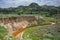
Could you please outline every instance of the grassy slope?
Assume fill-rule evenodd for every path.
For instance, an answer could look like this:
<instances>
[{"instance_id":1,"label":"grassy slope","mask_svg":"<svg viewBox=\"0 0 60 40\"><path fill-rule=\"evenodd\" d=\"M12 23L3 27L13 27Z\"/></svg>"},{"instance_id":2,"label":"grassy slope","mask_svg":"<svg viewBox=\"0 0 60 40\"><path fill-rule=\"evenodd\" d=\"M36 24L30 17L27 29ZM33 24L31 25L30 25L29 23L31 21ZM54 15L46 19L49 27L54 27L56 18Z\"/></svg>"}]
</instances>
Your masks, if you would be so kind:
<instances>
[{"instance_id":1,"label":"grassy slope","mask_svg":"<svg viewBox=\"0 0 60 40\"><path fill-rule=\"evenodd\" d=\"M33 27L26 29L26 30L23 36L25 40L32 40L30 39L35 40L54 40L54 35L53 35L47 32L50 32L48 31L49 29L52 33L52 30L54 30L55 33L55 30L53 29L50 29L46 28L51 26L49 25L45 25L47 26L38 26L31 28ZM51 21L55 21L56 19L48 17L45 17L42 19L46 21L42 23L45 24L47 24L51 22ZM11 17L17 17L19 15L13 15L15 14L11 15L10 14L8 15L0 15L0 18L4 18ZM60 40L59 38L60 38L59 34L56 38L55 36L56 40L58 40L56 39ZM30 16L31 16L31 15L27 15ZM51 28L53 27L52 25ZM24 16L26 16L25 14ZM36 16L35 14L34 16ZM21 14L21 16L22 16L22 15ZM34 15L32 15L32 16L33 16ZM46 29L47 29L48 30L46 30ZM48 34L47 35L47 33L48 33Z\"/></svg>"},{"instance_id":2,"label":"grassy slope","mask_svg":"<svg viewBox=\"0 0 60 40\"><path fill-rule=\"evenodd\" d=\"M40 24L39 26L28 28L25 32L23 36L25 40L60 40L60 34L56 31L60 31L58 30L56 29L59 28L60 28L60 26L59 25L55 26L57 25L50 25L52 24L47 25L43 25L45 24L52 23L50 22L55 22L56 20L56 19L48 17L45 17L42 19L46 21L41 23L43 24ZM55 28L56 27L58 28ZM54 34L54 35L53 36L53 34ZM57 35L56 36L56 34L57 34Z\"/></svg>"},{"instance_id":3,"label":"grassy slope","mask_svg":"<svg viewBox=\"0 0 60 40\"><path fill-rule=\"evenodd\" d=\"M14 14L0 14L0 18L5 18L14 17L18 17L20 15Z\"/></svg>"},{"instance_id":4,"label":"grassy slope","mask_svg":"<svg viewBox=\"0 0 60 40\"><path fill-rule=\"evenodd\" d=\"M58 33L54 31L57 31L56 28L53 27L53 25L51 26L51 25L45 25L45 26L36 26L36 27L32 27L27 29L27 28L23 36L25 40L60 40L60 36L59 36L60 34L59 35L56 35L55 33ZM53 35L54 34L54 35Z\"/></svg>"}]
</instances>

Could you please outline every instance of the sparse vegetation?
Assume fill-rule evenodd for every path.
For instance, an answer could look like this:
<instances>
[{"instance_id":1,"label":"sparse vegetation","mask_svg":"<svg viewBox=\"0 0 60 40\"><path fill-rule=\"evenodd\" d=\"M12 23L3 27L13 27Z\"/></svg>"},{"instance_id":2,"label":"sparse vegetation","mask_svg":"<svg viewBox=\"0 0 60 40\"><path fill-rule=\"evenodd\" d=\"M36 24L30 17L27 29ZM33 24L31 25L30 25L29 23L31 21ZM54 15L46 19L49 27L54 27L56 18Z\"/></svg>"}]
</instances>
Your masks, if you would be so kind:
<instances>
[{"instance_id":1,"label":"sparse vegetation","mask_svg":"<svg viewBox=\"0 0 60 40\"><path fill-rule=\"evenodd\" d=\"M55 7L55 6L47 6L48 5L40 6L37 4L35 3L30 4L29 6L20 6L16 8L4 8L2 9L2 8L0 8L0 19L2 19L3 20L3 18L8 18L11 17L12 18L12 17L22 17L22 16L27 16L28 18L26 18L26 21L27 19L29 20L28 18L31 16L38 16L38 19L37 22L38 22L38 25L36 25L36 23L34 21L30 23L30 25L28 26L28 28L25 31L23 35L23 39L22 40L60 40L60 6L59 7ZM10 34L8 35L8 30L2 26L0 26L0 40L19 40L20 39L14 38L14 36L13 35L11 35ZM13 20L12 19L8 22L9 19L7 19L7 23L10 23L11 21L12 20L12 23L16 21L14 18ZM29 26L34 26L34 27L29 27ZM42 18L39 17L39 16L42 16ZM24 19L25 17L21 19ZM55 25L54 23L56 23ZM30 18L31 21L31 18ZM19 22L19 20L18 21ZM28 16L29 16L29 17ZM18 19L19 19L19 18ZM33 20L33 19L32 20ZM6 21L6 20L5 20ZM14 21L15 20L15 21ZM3 22L2 23L3 23ZM53 24L52 23L53 23ZM12 25L12 24L11 24ZM14 28L14 27L13 28ZM19 29L19 28L18 29Z\"/></svg>"},{"instance_id":2,"label":"sparse vegetation","mask_svg":"<svg viewBox=\"0 0 60 40\"><path fill-rule=\"evenodd\" d=\"M2 26L0 26L0 40L4 40L2 39L8 34L8 30Z\"/></svg>"}]
</instances>

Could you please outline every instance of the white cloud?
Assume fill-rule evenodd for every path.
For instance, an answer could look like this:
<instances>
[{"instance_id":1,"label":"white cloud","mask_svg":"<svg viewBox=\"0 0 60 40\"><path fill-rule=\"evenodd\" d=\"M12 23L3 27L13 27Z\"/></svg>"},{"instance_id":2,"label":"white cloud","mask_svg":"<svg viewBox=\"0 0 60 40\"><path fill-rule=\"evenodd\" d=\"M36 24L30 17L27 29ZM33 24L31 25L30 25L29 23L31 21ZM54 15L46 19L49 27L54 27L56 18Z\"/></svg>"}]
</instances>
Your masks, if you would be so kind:
<instances>
[{"instance_id":1,"label":"white cloud","mask_svg":"<svg viewBox=\"0 0 60 40\"><path fill-rule=\"evenodd\" d=\"M14 6L15 7L21 5L28 5L33 2L35 2L41 5L47 4L50 5L60 5L60 0L0 0L0 7L13 7Z\"/></svg>"},{"instance_id":2,"label":"white cloud","mask_svg":"<svg viewBox=\"0 0 60 40\"><path fill-rule=\"evenodd\" d=\"M37 2L37 0L2 0L4 1L4 5L3 3L4 7L10 7L13 6L11 7L16 6L14 7L21 5L28 5L33 2Z\"/></svg>"}]
</instances>

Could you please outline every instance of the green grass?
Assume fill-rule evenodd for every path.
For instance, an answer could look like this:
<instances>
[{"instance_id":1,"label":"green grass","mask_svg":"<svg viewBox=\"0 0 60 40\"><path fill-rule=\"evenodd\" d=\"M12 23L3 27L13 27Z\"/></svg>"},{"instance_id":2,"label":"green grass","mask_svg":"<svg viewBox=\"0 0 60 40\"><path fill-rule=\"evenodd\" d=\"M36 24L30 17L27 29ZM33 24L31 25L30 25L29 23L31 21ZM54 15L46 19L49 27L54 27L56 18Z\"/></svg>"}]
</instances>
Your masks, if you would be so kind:
<instances>
[{"instance_id":1,"label":"green grass","mask_svg":"<svg viewBox=\"0 0 60 40\"><path fill-rule=\"evenodd\" d=\"M26 40L60 40L60 35L55 36L50 33L47 32L51 31L52 33L56 31L54 29L52 25L51 30L49 27L51 26L50 24L51 22L55 22L57 19L49 17L44 17L39 20L41 21L41 19L43 20L42 23L40 22L41 24L36 26L36 27L27 28L23 36L23 39ZM22 14L24 15L11 14L3 14L5 15L1 14L0 13L0 18L3 18L14 17L27 16L40 16L38 14L36 15L37 14L33 15L28 14L30 15ZM3 40L3 36L5 35L6 32L7 33L4 28L1 28L0 26L0 40L2 38ZM34 26L36 24L34 22L30 24ZM14 40L16 39L12 37L12 40ZM46 24L44 27L43 24ZM4 35L2 36L3 33ZM8 37L10 38L9 35ZM60 20L59 19L59 21L60 21ZM49 25L48 26L48 24L49 24ZM41 26L40 27L40 25L41 25ZM58 27L58 26L57 25L57 27ZM52 30L52 28L53 28L53 29ZM53 30L54 30L54 31L53 32Z\"/></svg>"},{"instance_id":2,"label":"green grass","mask_svg":"<svg viewBox=\"0 0 60 40\"><path fill-rule=\"evenodd\" d=\"M25 40L29 39L30 40L30 39L33 40L39 40L39 38L35 35L34 34L35 31L30 28L28 28L24 34L24 36L23 36ZM34 28L33 27L33 29L34 29Z\"/></svg>"},{"instance_id":3,"label":"green grass","mask_svg":"<svg viewBox=\"0 0 60 40\"><path fill-rule=\"evenodd\" d=\"M31 40L54 40L54 35L51 34L51 33L49 33L49 31L54 32L55 30L54 29L49 29L52 28L53 26L51 26L51 22L55 22L57 20L53 18L50 17L44 17L39 19L40 21L43 20L42 23L40 22L40 25L38 25L34 27L29 28L25 32L23 36L25 40L30 40L31 39ZM46 24L45 26L44 24ZM51 30L54 30L54 31ZM51 27L50 26L51 26ZM50 28L49 27L50 27Z\"/></svg>"},{"instance_id":4,"label":"green grass","mask_svg":"<svg viewBox=\"0 0 60 40\"><path fill-rule=\"evenodd\" d=\"M36 26L36 27L32 27L27 29L27 28L24 34L23 37L25 40L60 40L60 35L57 35L55 34L55 32L57 28L53 28L53 25L51 26L51 25L45 25L45 26ZM51 34L51 33L54 33L55 35ZM51 32L50 34L49 32ZM57 33L57 32L56 33ZM56 35L56 36L55 36Z\"/></svg>"},{"instance_id":5,"label":"green grass","mask_svg":"<svg viewBox=\"0 0 60 40\"><path fill-rule=\"evenodd\" d=\"M6 36L8 33L7 29L2 26L0 26L0 39L3 39L5 35Z\"/></svg>"},{"instance_id":6,"label":"green grass","mask_svg":"<svg viewBox=\"0 0 60 40\"><path fill-rule=\"evenodd\" d=\"M15 17L26 16L40 16L37 14L20 14L22 15L14 14L0 14L0 18L4 18Z\"/></svg>"},{"instance_id":7,"label":"green grass","mask_svg":"<svg viewBox=\"0 0 60 40\"><path fill-rule=\"evenodd\" d=\"M41 16L38 14L22 14L19 16Z\"/></svg>"},{"instance_id":8,"label":"green grass","mask_svg":"<svg viewBox=\"0 0 60 40\"><path fill-rule=\"evenodd\" d=\"M8 36L8 30L2 26L0 26L0 40L17 40L19 39L15 38L10 34Z\"/></svg>"},{"instance_id":9,"label":"green grass","mask_svg":"<svg viewBox=\"0 0 60 40\"><path fill-rule=\"evenodd\" d=\"M15 14L0 14L0 18L4 18L15 17L19 17L19 15Z\"/></svg>"},{"instance_id":10,"label":"green grass","mask_svg":"<svg viewBox=\"0 0 60 40\"><path fill-rule=\"evenodd\" d=\"M42 17L44 18L39 18L39 23L42 24L46 24L44 25L51 24L52 22L56 22L57 19L49 17Z\"/></svg>"}]
</instances>

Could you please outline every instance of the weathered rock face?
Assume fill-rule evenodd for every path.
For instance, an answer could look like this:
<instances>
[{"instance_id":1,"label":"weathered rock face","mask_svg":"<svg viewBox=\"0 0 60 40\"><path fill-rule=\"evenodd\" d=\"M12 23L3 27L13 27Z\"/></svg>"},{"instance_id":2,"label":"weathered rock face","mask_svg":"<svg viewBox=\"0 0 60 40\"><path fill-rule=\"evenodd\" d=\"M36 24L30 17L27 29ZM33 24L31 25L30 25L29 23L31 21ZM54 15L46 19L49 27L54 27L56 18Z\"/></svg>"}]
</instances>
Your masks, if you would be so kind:
<instances>
[{"instance_id":1,"label":"weathered rock face","mask_svg":"<svg viewBox=\"0 0 60 40\"><path fill-rule=\"evenodd\" d=\"M10 34L16 30L22 28L20 24L21 24L21 21L26 21L30 23L34 21L38 22L37 21L37 18L34 16L19 16L21 17L17 17L7 18L0 18L0 25L3 26L8 29L8 30Z\"/></svg>"},{"instance_id":2,"label":"weathered rock face","mask_svg":"<svg viewBox=\"0 0 60 40\"><path fill-rule=\"evenodd\" d=\"M36 16L20 16L22 17L18 17L6 18L0 18L0 23L2 23L6 24L12 22L12 23L15 22L19 22L25 20L29 22L31 22L37 20L35 17Z\"/></svg>"}]
</instances>

